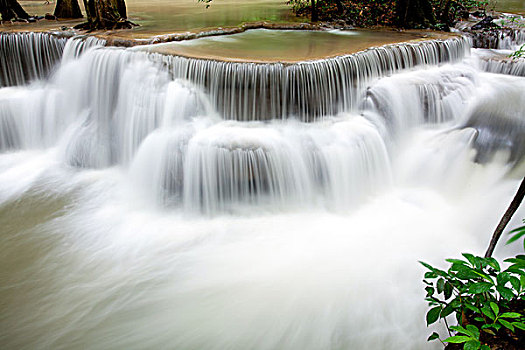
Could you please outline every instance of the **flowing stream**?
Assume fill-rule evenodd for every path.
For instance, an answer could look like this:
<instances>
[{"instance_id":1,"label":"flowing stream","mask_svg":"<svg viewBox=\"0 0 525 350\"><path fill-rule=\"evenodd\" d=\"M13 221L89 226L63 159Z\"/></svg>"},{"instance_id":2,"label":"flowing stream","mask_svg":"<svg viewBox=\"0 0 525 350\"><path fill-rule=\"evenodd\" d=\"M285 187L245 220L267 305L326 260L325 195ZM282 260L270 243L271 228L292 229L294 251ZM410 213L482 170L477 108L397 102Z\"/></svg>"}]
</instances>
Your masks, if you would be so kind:
<instances>
[{"instance_id":1,"label":"flowing stream","mask_svg":"<svg viewBox=\"0 0 525 350\"><path fill-rule=\"evenodd\" d=\"M91 38L58 38L45 34L0 34L0 166L0 348L7 349L440 349L440 344L426 344L425 310L420 259L436 264L463 251L483 254L492 230L511 199L524 172L525 138L525 82L522 62L491 60L497 55L506 55L524 36L503 40L499 51L472 49L466 37L388 45L351 55L296 64L224 62L164 55L140 50L105 47L105 42ZM503 257L518 251L517 246L499 246L496 254ZM520 210L510 225L518 225L525 212Z\"/></svg>"}]
</instances>

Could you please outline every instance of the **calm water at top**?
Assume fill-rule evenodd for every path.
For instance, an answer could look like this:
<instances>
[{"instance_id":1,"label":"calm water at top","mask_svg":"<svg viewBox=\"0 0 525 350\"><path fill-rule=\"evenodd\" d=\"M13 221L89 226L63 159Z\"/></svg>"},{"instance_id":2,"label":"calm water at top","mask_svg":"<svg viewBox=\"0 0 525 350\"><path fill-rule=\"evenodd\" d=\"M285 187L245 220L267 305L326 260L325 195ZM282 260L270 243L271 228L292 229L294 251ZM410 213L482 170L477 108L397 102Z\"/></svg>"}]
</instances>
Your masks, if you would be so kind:
<instances>
[{"instance_id":1,"label":"calm water at top","mask_svg":"<svg viewBox=\"0 0 525 350\"><path fill-rule=\"evenodd\" d=\"M500 11L514 13L525 14L525 0L499 0L496 5L496 9Z\"/></svg>"},{"instance_id":2,"label":"calm water at top","mask_svg":"<svg viewBox=\"0 0 525 350\"><path fill-rule=\"evenodd\" d=\"M139 49L167 54L226 60L238 60L255 62L278 61L292 62L310 60L336 56L360 51L370 47L420 38L425 34L412 32L377 31L361 30L341 31L337 30L325 31L278 30L256 29L258 30L249 30L243 33L223 36L215 36L180 42L173 42L142 47Z\"/></svg>"},{"instance_id":3,"label":"calm water at top","mask_svg":"<svg viewBox=\"0 0 525 350\"><path fill-rule=\"evenodd\" d=\"M193 30L201 28L211 28L223 26L235 26L247 22L265 21L278 22L286 22L302 20L293 16L285 0L214 0L207 9L205 3L200 3L195 0L126 0L129 17L141 26L133 31L138 34L165 33ZM53 12L56 3L52 1L48 5L42 0L21 0L20 4L31 14L42 15ZM525 14L525 0L498 0L495 6L497 10L501 11ZM82 8L84 3L79 1Z\"/></svg>"},{"instance_id":4,"label":"calm water at top","mask_svg":"<svg viewBox=\"0 0 525 350\"><path fill-rule=\"evenodd\" d=\"M133 33L146 35L189 31L204 28L210 28L236 26L246 22L269 21L279 23L299 20L292 13L284 0L214 0L207 9L206 4L193 0L127 0L128 17L134 22L141 26L134 29ZM56 1L45 4L44 0L21 0L21 4L30 15L43 15L47 13L53 13ZM83 10L83 1L78 2Z\"/></svg>"},{"instance_id":5,"label":"calm water at top","mask_svg":"<svg viewBox=\"0 0 525 350\"><path fill-rule=\"evenodd\" d=\"M261 21L284 22L296 20L284 0L215 0L207 9L205 4L199 3L195 0L127 0L130 17L142 26L136 30L142 32L172 32L224 26L236 26L243 23Z\"/></svg>"}]
</instances>

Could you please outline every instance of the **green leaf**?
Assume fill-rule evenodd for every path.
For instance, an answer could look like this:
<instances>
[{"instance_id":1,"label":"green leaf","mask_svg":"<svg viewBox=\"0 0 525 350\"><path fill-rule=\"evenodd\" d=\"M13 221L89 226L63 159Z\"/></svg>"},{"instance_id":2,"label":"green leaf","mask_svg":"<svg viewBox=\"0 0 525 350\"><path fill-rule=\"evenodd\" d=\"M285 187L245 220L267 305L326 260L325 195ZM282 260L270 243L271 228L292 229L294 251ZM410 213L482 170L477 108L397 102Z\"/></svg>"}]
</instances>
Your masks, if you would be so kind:
<instances>
[{"instance_id":1,"label":"green leaf","mask_svg":"<svg viewBox=\"0 0 525 350\"><path fill-rule=\"evenodd\" d=\"M477 267L477 262L475 256L471 254L467 253L462 253L462 257L463 256L469 261L472 266Z\"/></svg>"},{"instance_id":2,"label":"green leaf","mask_svg":"<svg viewBox=\"0 0 525 350\"><path fill-rule=\"evenodd\" d=\"M507 240L506 244L510 244L516 241L525 236L525 231L523 231L521 232L516 234L509 239Z\"/></svg>"},{"instance_id":3,"label":"green leaf","mask_svg":"<svg viewBox=\"0 0 525 350\"><path fill-rule=\"evenodd\" d=\"M493 335L497 334L495 332L490 329L487 328L483 328L483 327L488 325L484 325L482 328L484 329L481 330L489 334Z\"/></svg>"},{"instance_id":4,"label":"green leaf","mask_svg":"<svg viewBox=\"0 0 525 350\"><path fill-rule=\"evenodd\" d=\"M486 260L489 266L490 266L495 270L499 272L500 270L501 272L501 268L499 264L496 259L495 259L491 257L489 258L486 259Z\"/></svg>"},{"instance_id":5,"label":"green leaf","mask_svg":"<svg viewBox=\"0 0 525 350\"><path fill-rule=\"evenodd\" d=\"M477 350L480 348L481 344L481 342L477 340L471 340L467 342L464 345L463 349L466 350Z\"/></svg>"},{"instance_id":6,"label":"green leaf","mask_svg":"<svg viewBox=\"0 0 525 350\"><path fill-rule=\"evenodd\" d=\"M439 334L435 332L434 332L428 337L427 341L431 341L437 339L439 339Z\"/></svg>"},{"instance_id":7,"label":"green leaf","mask_svg":"<svg viewBox=\"0 0 525 350\"><path fill-rule=\"evenodd\" d=\"M459 259L446 259L444 260L452 264L467 265L467 262Z\"/></svg>"},{"instance_id":8,"label":"green leaf","mask_svg":"<svg viewBox=\"0 0 525 350\"><path fill-rule=\"evenodd\" d=\"M520 275L521 276L525 276L525 267L519 267L515 264L513 265L511 265L508 269L507 267L506 271L509 272Z\"/></svg>"},{"instance_id":9,"label":"green leaf","mask_svg":"<svg viewBox=\"0 0 525 350\"><path fill-rule=\"evenodd\" d=\"M509 230L509 234L516 232L518 232L522 230L525 230L525 225L518 227L510 231ZM523 221L525 224L525 219Z\"/></svg>"},{"instance_id":10,"label":"green leaf","mask_svg":"<svg viewBox=\"0 0 525 350\"><path fill-rule=\"evenodd\" d=\"M491 350L489 346L487 345L481 345L481 350Z\"/></svg>"},{"instance_id":11,"label":"green leaf","mask_svg":"<svg viewBox=\"0 0 525 350\"><path fill-rule=\"evenodd\" d=\"M480 331L479 330L476 326L470 324L466 326L466 328L474 338L479 339L480 335Z\"/></svg>"},{"instance_id":12,"label":"green leaf","mask_svg":"<svg viewBox=\"0 0 525 350\"><path fill-rule=\"evenodd\" d=\"M502 297L508 300L510 300L515 297L515 296L511 289L501 286L497 286L496 288L499 293L500 293Z\"/></svg>"},{"instance_id":13,"label":"green leaf","mask_svg":"<svg viewBox=\"0 0 525 350\"><path fill-rule=\"evenodd\" d=\"M524 264L523 263L520 259L514 258L508 258L510 259L506 259L503 261L513 264L513 266L518 267L518 268L523 267Z\"/></svg>"},{"instance_id":14,"label":"green leaf","mask_svg":"<svg viewBox=\"0 0 525 350\"><path fill-rule=\"evenodd\" d=\"M440 317L443 318L447 317L448 316L454 312L454 307L453 309L452 305L447 305L443 310L441 313Z\"/></svg>"},{"instance_id":15,"label":"green leaf","mask_svg":"<svg viewBox=\"0 0 525 350\"><path fill-rule=\"evenodd\" d=\"M452 265L451 270L456 271L457 271L456 276L458 278L462 280L477 279L481 277L491 283L495 282L486 274L482 272L476 270L464 265Z\"/></svg>"},{"instance_id":16,"label":"green leaf","mask_svg":"<svg viewBox=\"0 0 525 350\"><path fill-rule=\"evenodd\" d=\"M456 332L464 334L470 336L473 334L463 327L458 325L459 326L450 326L449 328L452 330L456 331Z\"/></svg>"},{"instance_id":17,"label":"green leaf","mask_svg":"<svg viewBox=\"0 0 525 350\"><path fill-rule=\"evenodd\" d=\"M419 263L428 269L432 271L434 270L434 267L433 267L427 263L420 261L419 262Z\"/></svg>"},{"instance_id":18,"label":"green leaf","mask_svg":"<svg viewBox=\"0 0 525 350\"><path fill-rule=\"evenodd\" d=\"M465 336L453 336L443 340L443 342L454 343L463 343L468 341L472 339L471 337Z\"/></svg>"},{"instance_id":19,"label":"green leaf","mask_svg":"<svg viewBox=\"0 0 525 350\"><path fill-rule=\"evenodd\" d=\"M442 293L444 291L445 281L443 278L440 278L437 282L437 288L438 294Z\"/></svg>"},{"instance_id":20,"label":"green leaf","mask_svg":"<svg viewBox=\"0 0 525 350\"><path fill-rule=\"evenodd\" d=\"M444 289L444 296L445 300L447 300L452 296L453 288L451 284L450 283L446 283Z\"/></svg>"},{"instance_id":21,"label":"green leaf","mask_svg":"<svg viewBox=\"0 0 525 350\"><path fill-rule=\"evenodd\" d=\"M447 277L447 273L439 269L435 268L427 263L420 261L418 262L428 269L433 272L440 276Z\"/></svg>"},{"instance_id":22,"label":"green leaf","mask_svg":"<svg viewBox=\"0 0 525 350\"><path fill-rule=\"evenodd\" d=\"M432 279L437 277L437 274L433 272L427 272L424 274L424 278Z\"/></svg>"},{"instance_id":23,"label":"green leaf","mask_svg":"<svg viewBox=\"0 0 525 350\"><path fill-rule=\"evenodd\" d=\"M512 325L516 327L517 328L522 329L520 330L525 330L525 323L521 322L512 322Z\"/></svg>"},{"instance_id":24,"label":"green leaf","mask_svg":"<svg viewBox=\"0 0 525 350\"><path fill-rule=\"evenodd\" d=\"M503 272L499 274L498 273L497 279L497 283L498 285L503 286L508 282L510 281L511 275L507 272Z\"/></svg>"},{"instance_id":25,"label":"green leaf","mask_svg":"<svg viewBox=\"0 0 525 350\"><path fill-rule=\"evenodd\" d=\"M496 303L492 302L490 302L490 306L496 316L499 314L499 307Z\"/></svg>"},{"instance_id":26,"label":"green leaf","mask_svg":"<svg viewBox=\"0 0 525 350\"><path fill-rule=\"evenodd\" d=\"M454 264L460 264L467 265L467 262L459 259L446 259L446 261L451 263Z\"/></svg>"},{"instance_id":27,"label":"green leaf","mask_svg":"<svg viewBox=\"0 0 525 350\"><path fill-rule=\"evenodd\" d=\"M480 277L484 277L483 278L487 277L480 274L480 273L469 267L464 265L458 265L454 264L451 268L452 271L457 271L456 276L458 278L462 280L476 279Z\"/></svg>"},{"instance_id":28,"label":"green leaf","mask_svg":"<svg viewBox=\"0 0 525 350\"><path fill-rule=\"evenodd\" d=\"M477 282L477 283L470 285L468 289L469 293L478 294L486 292L490 290L492 286L493 285L487 282Z\"/></svg>"},{"instance_id":29,"label":"green leaf","mask_svg":"<svg viewBox=\"0 0 525 350\"><path fill-rule=\"evenodd\" d=\"M495 316L491 309L486 305L484 306L483 306L481 310L483 314L492 320L495 320Z\"/></svg>"},{"instance_id":30,"label":"green leaf","mask_svg":"<svg viewBox=\"0 0 525 350\"><path fill-rule=\"evenodd\" d=\"M480 313L481 313L479 309L479 308L476 307L470 304L464 304L464 307L479 314Z\"/></svg>"},{"instance_id":31,"label":"green leaf","mask_svg":"<svg viewBox=\"0 0 525 350\"><path fill-rule=\"evenodd\" d=\"M437 306L429 310L426 315L427 326L434 323L438 320L441 310L441 306Z\"/></svg>"},{"instance_id":32,"label":"green leaf","mask_svg":"<svg viewBox=\"0 0 525 350\"><path fill-rule=\"evenodd\" d=\"M520 318L522 315L519 313L511 312L507 312L500 315L501 318Z\"/></svg>"},{"instance_id":33,"label":"green leaf","mask_svg":"<svg viewBox=\"0 0 525 350\"><path fill-rule=\"evenodd\" d=\"M521 287L520 280L516 277L512 276L510 279L510 282L514 290L516 290L518 293L521 289Z\"/></svg>"},{"instance_id":34,"label":"green leaf","mask_svg":"<svg viewBox=\"0 0 525 350\"><path fill-rule=\"evenodd\" d=\"M513 236L507 240L506 244L509 244L518 240L522 237L525 236L525 226L521 226L509 232L510 236L511 235Z\"/></svg>"},{"instance_id":35,"label":"green leaf","mask_svg":"<svg viewBox=\"0 0 525 350\"><path fill-rule=\"evenodd\" d=\"M514 326L509 322L505 320L501 319L497 320L504 326L513 332L514 332Z\"/></svg>"}]
</instances>

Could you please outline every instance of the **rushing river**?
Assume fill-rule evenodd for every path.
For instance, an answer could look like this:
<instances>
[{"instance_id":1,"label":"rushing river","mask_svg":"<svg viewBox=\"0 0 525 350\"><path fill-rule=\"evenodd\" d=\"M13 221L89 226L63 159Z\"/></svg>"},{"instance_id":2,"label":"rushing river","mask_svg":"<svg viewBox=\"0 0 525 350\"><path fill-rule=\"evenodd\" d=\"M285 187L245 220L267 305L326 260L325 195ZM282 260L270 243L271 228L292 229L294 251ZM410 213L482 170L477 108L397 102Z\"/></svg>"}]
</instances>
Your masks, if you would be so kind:
<instances>
[{"instance_id":1,"label":"rushing river","mask_svg":"<svg viewBox=\"0 0 525 350\"><path fill-rule=\"evenodd\" d=\"M420 259L436 264L463 251L483 253L493 228L510 201L523 174L525 79L521 70L486 60L487 51L471 49L465 38L387 46L358 54L298 64L261 64L222 62L166 56L129 49L105 48L100 40L59 39L42 34L0 35L0 125L0 347L6 349L406 349L441 348L426 342L425 307ZM496 252L501 257L517 252L518 247L501 245ZM519 44L507 40L501 46L508 49ZM525 213L520 211L511 225L517 225Z\"/></svg>"}]
</instances>

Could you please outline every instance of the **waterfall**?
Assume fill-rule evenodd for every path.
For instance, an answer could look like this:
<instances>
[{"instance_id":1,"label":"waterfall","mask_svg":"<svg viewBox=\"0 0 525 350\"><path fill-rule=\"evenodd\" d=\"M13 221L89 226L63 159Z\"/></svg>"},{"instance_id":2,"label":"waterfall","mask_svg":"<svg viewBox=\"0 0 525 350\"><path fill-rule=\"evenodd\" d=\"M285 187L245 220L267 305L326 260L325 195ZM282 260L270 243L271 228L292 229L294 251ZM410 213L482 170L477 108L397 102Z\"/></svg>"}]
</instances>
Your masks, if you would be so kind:
<instances>
[{"instance_id":1,"label":"waterfall","mask_svg":"<svg viewBox=\"0 0 525 350\"><path fill-rule=\"evenodd\" d=\"M359 102L364 87L372 80L392 73L396 71L422 65L433 65L445 62L454 62L463 58L469 47L466 40L458 37L453 39L389 45L364 51L356 54L329 59L295 64L261 64L221 62L155 54L147 55L150 60L161 62L169 67L172 77L190 80L206 91L213 105L224 118L243 121L256 120L267 120L294 117L307 121L344 111L355 109ZM77 37L65 43L65 39L46 34L2 34L10 51L5 54L12 67L4 67L0 82L7 81L3 85L19 85L36 78L42 78L48 75L50 70L64 51L64 60L75 57L88 48L105 45L105 41L91 37L83 38ZM40 56L31 54L34 45L41 46L40 50L47 50L44 57L52 56L53 60L47 59L44 66L41 62L24 62ZM129 50L123 51L121 55L127 55ZM43 38L38 41L35 37ZM17 57L24 57L23 61Z\"/></svg>"},{"instance_id":2,"label":"waterfall","mask_svg":"<svg viewBox=\"0 0 525 350\"><path fill-rule=\"evenodd\" d=\"M474 53L480 57L480 68L487 72L520 76L525 76L525 61L522 59L514 59L508 56L513 53L513 50L478 50ZM512 48L517 49L519 45L516 45Z\"/></svg>"},{"instance_id":3,"label":"waterfall","mask_svg":"<svg viewBox=\"0 0 525 350\"><path fill-rule=\"evenodd\" d=\"M464 58L468 45L463 38L386 46L338 58L288 65L220 62L159 55L132 49L104 48L105 42L92 38L72 38L66 43L60 67L46 83L34 84L28 89L5 89L0 95L1 149L7 150L58 147L66 164L81 168L104 168L115 165L129 167L131 177L143 191L144 198L165 206L212 213L235 211L247 204L283 208L299 203L337 208L351 208L392 182L389 154L407 130L421 125L451 123L468 117L464 110L479 79L479 73L465 68L429 68L445 62L456 62ZM475 128L478 133L472 146L478 151L477 161L484 162L506 147L501 139L508 127L486 134L488 116L473 111L460 128ZM510 162L517 163L522 157L524 147L519 141L524 129L513 122ZM488 113L506 118L519 112L519 103L510 112ZM394 73L422 65L428 68L400 75ZM518 90L515 100L519 101L521 94ZM278 119L290 120L281 125Z\"/></svg>"},{"instance_id":4,"label":"waterfall","mask_svg":"<svg viewBox=\"0 0 525 350\"><path fill-rule=\"evenodd\" d=\"M525 77L525 62L522 60L518 60L514 61L509 59L506 57L502 59L486 59L481 61L481 65L483 70L488 72L512 75Z\"/></svg>"},{"instance_id":5,"label":"waterfall","mask_svg":"<svg viewBox=\"0 0 525 350\"><path fill-rule=\"evenodd\" d=\"M215 107L225 119L246 121L253 120L265 120L295 117L307 122L321 117L355 109L358 105L363 89L372 80L400 70L423 65L434 65L446 62L455 62L463 58L470 47L465 39L459 37L451 39L388 45L345 56L335 58L295 64L285 64L279 63L267 64L220 62L209 60L191 59L173 56L164 56L152 54L152 59L161 61L168 65L174 76L190 80L205 89Z\"/></svg>"},{"instance_id":6,"label":"waterfall","mask_svg":"<svg viewBox=\"0 0 525 350\"><path fill-rule=\"evenodd\" d=\"M290 65L271 64L229 63L158 55L134 50L103 47L105 42L94 39L71 38L66 44L61 65L47 83L34 85L28 90L5 90L0 110L4 140L0 149L38 149L58 146L67 165L83 168L103 168L115 165L130 166L132 177L155 203L209 213L228 212L247 204L285 207L299 203L340 208L354 207L368 196L392 183L387 146L407 121L400 110L398 116L388 116L362 102L367 88L375 79L419 65L437 65L443 62L454 62L464 57L468 46L464 39L391 45L339 58ZM453 92L458 76L444 77L438 73L435 82L419 85L416 91L406 92L422 102L411 126L429 122L441 123L452 119L450 107L442 103ZM369 100L380 100L375 88L367 91ZM290 118L290 122L280 126L275 120ZM360 108L364 108L367 118L357 115ZM272 120L270 129L262 121ZM296 119L314 124L297 124ZM229 124L218 118L235 120ZM346 118L333 119L339 113Z\"/></svg>"},{"instance_id":7,"label":"waterfall","mask_svg":"<svg viewBox=\"0 0 525 350\"><path fill-rule=\"evenodd\" d=\"M519 43L523 43L525 40L525 30L520 28L519 29L503 28L499 30L493 30L471 31L468 22L464 22L457 30L465 35L471 43L472 47L476 48L493 49L512 49Z\"/></svg>"},{"instance_id":8,"label":"waterfall","mask_svg":"<svg viewBox=\"0 0 525 350\"><path fill-rule=\"evenodd\" d=\"M225 62L169 56L109 46L95 38L63 38L41 34L1 34L0 62L4 87L0 90L0 265L4 267L0 299L0 345L8 349L141 349L148 348L260 350L438 349L442 344L426 343L425 307L420 259L436 264L465 251L482 254L493 228L513 196L523 172L525 129L524 119L525 79L513 70L489 68L487 59L495 53L471 49L467 38L389 45L342 57L295 64L261 64ZM22 61L10 60L37 46L47 52L57 49L52 61L24 54ZM496 253L503 258L517 253L515 246L501 246ZM522 209L510 225L515 228L525 214ZM500 61L517 68L524 61Z\"/></svg>"},{"instance_id":9,"label":"waterfall","mask_svg":"<svg viewBox=\"0 0 525 350\"><path fill-rule=\"evenodd\" d=\"M45 33L4 33L0 32L0 65L0 87L5 86L22 85L36 79L42 79L48 76L51 70L60 59L66 43L67 38L59 37Z\"/></svg>"}]
</instances>

